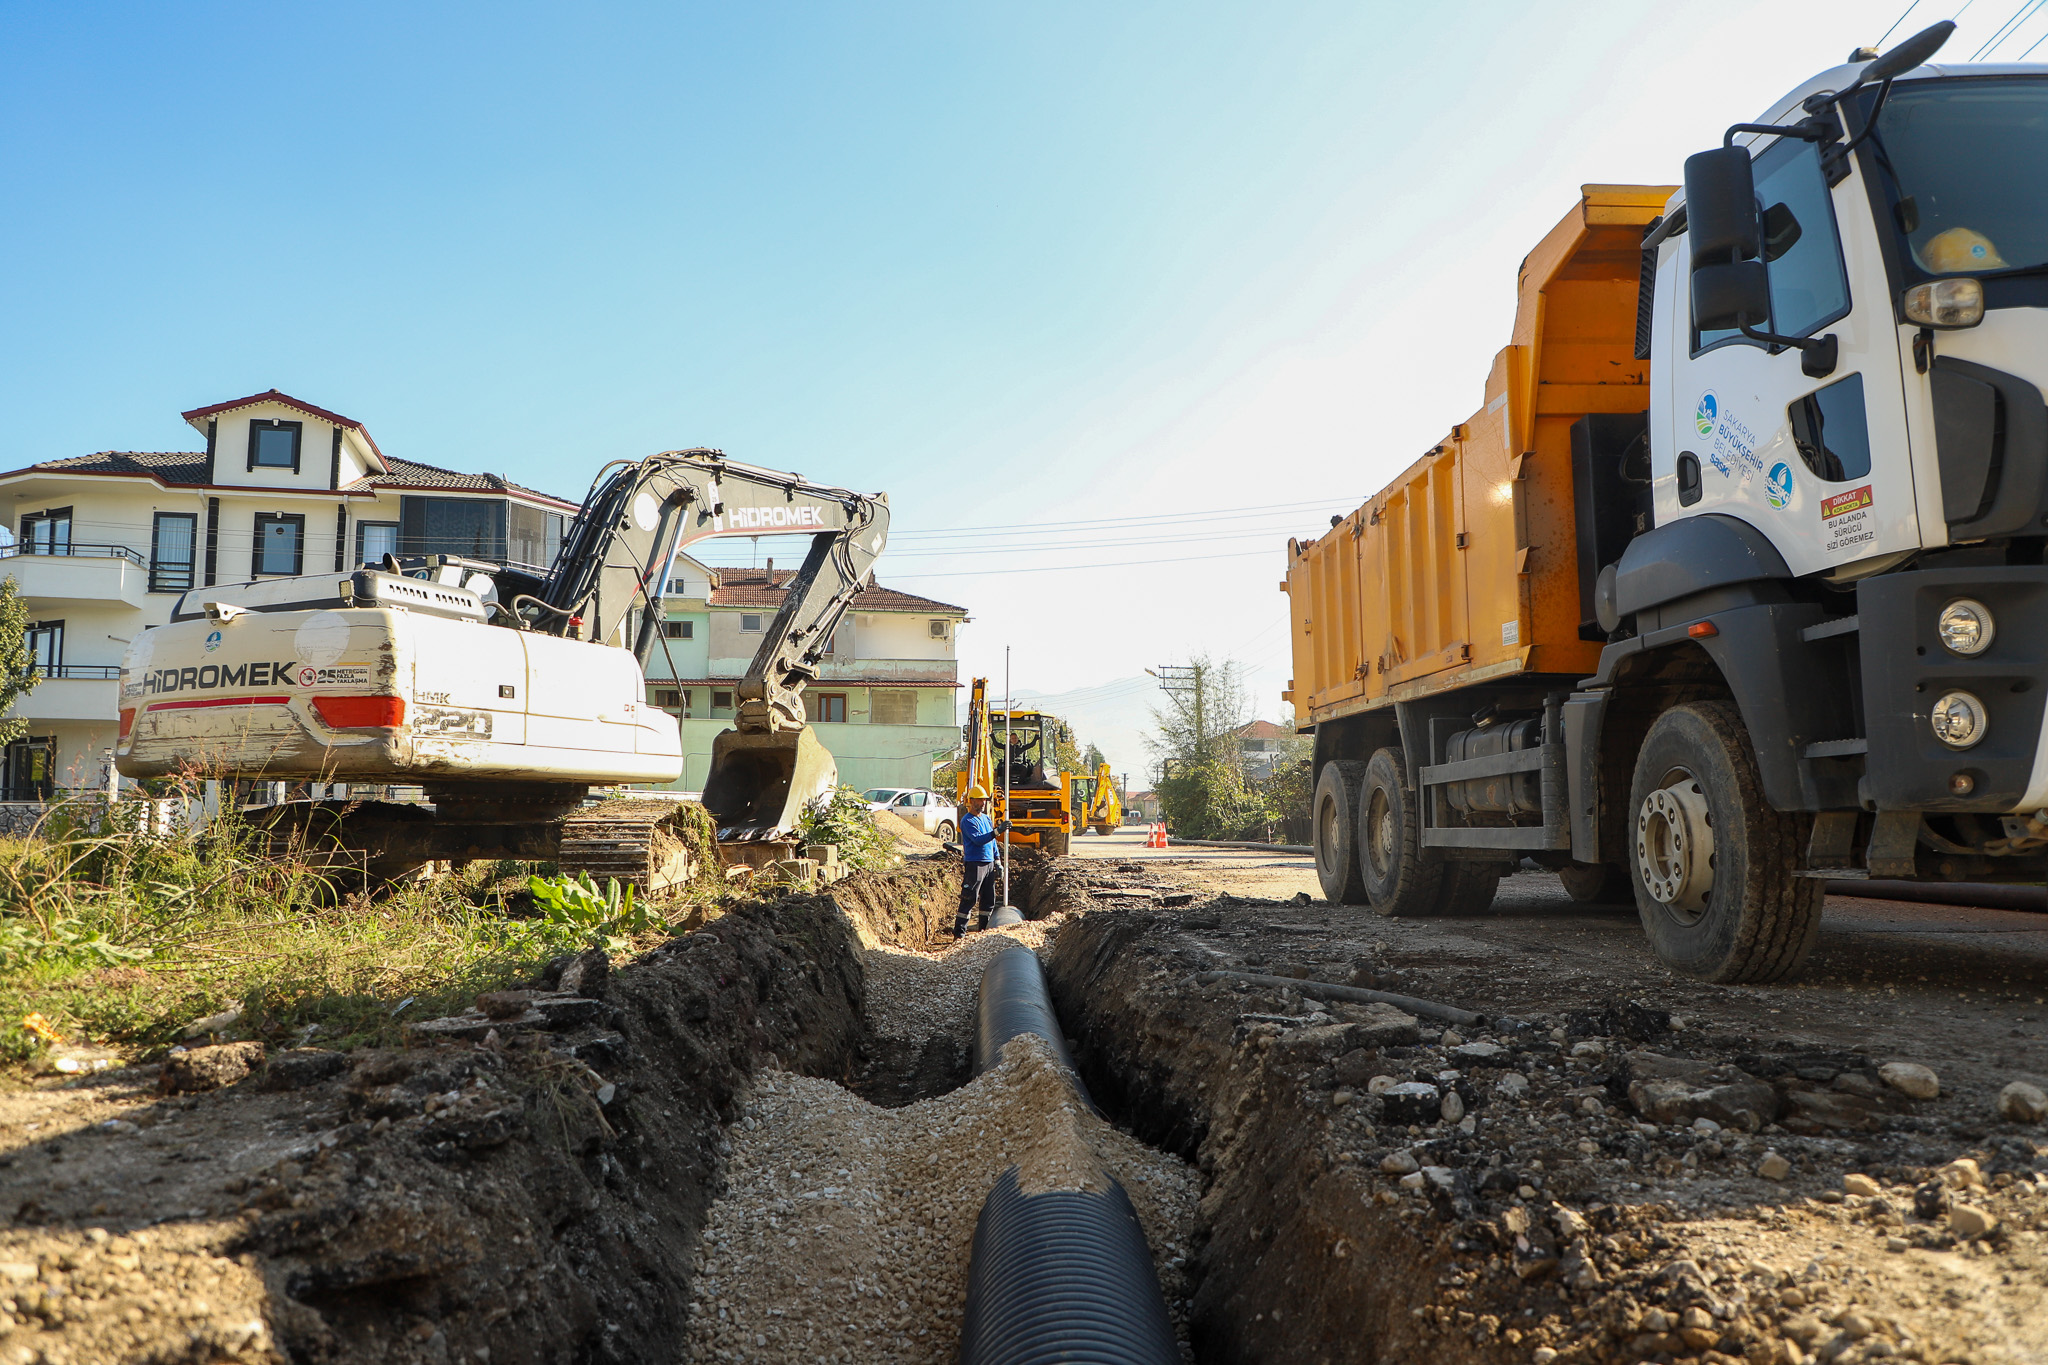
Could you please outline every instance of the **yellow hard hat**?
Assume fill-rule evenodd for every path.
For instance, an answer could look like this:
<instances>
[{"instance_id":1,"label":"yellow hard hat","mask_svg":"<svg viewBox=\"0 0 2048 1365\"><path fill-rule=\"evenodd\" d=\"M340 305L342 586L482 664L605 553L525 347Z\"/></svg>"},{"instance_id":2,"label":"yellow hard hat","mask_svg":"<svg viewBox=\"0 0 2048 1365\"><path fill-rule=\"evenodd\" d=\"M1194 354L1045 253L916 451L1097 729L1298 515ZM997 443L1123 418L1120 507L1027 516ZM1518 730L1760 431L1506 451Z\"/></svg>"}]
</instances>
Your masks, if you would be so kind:
<instances>
[{"instance_id":1,"label":"yellow hard hat","mask_svg":"<svg viewBox=\"0 0 2048 1365\"><path fill-rule=\"evenodd\" d=\"M988 799L988 793L981 785L977 784L969 787L966 793L966 799Z\"/></svg>"},{"instance_id":2,"label":"yellow hard hat","mask_svg":"<svg viewBox=\"0 0 2048 1365\"><path fill-rule=\"evenodd\" d=\"M2003 268L2008 264L1987 237L1972 229L1960 226L1947 229L1931 238L1921 247L1919 253L1927 269L1936 274L1958 273L1978 270Z\"/></svg>"}]
</instances>

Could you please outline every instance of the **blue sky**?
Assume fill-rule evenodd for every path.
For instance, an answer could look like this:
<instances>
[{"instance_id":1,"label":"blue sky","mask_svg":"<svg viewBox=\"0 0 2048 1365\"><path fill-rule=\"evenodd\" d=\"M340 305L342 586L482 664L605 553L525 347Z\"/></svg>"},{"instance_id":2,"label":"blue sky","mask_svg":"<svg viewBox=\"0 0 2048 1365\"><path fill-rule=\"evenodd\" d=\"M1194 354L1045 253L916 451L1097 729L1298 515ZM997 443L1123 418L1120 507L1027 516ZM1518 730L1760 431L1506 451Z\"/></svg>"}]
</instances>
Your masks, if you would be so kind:
<instances>
[{"instance_id":1,"label":"blue sky","mask_svg":"<svg viewBox=\"0 0 2048 1365\"><path fill-rule=\"evenodd\" d=\"M1019 687L1087 688L1199 650L1244 658L1266 715L1288 673L1279 580L1285 539L1350 508L1477 405L1489 356L1507 339L1516 263L1589 181L1672 181L1684 156L1893 23L1905 0L1668 0L1664 3L824 5L49 5L0 2L0 166L10 190L0 233L0 461L7 467L100 449L190 449L178 410L274 386L365 421L386 452L578 494L603 461L688 444L892 495L896 533L882 578L972 608L964 661L988 672L1011 644ZM1988 37L2016 0L1973 0L1949 55ZM1959 5L1920 4L1893 41ZM2048 25L2044 11L1999 52L2012 57Z\"/></svg>"}]
</instances>

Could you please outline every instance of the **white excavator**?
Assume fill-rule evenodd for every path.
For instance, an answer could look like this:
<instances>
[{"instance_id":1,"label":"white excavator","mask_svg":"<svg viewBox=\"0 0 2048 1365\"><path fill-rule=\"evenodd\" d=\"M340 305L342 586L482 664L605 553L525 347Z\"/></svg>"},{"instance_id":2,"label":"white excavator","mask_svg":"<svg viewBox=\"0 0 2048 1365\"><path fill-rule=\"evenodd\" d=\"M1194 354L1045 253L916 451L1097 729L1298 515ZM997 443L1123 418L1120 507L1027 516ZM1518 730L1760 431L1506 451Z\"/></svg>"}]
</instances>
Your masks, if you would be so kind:
<instances>
[{"instance_id":1,"label":"white excavator","mask_svg":"<svg viewBox=\"0 0 2048 1365\"><path fill-rule=\"evenodd\" d=\"M495 857L556 860L566 871L615 876L652 891L687 874L660 802L585 801L592 786L673 783L683 768L677 720L645 701L645 668L660 638L661 598L674 554L689 544L719 535L810 534L811 546L737 691L734 727L717 736L703 798L722 844L760 854L791 837L805 805L837 785L836 763L806 725L802 697L847 606L866 583L887 539L887 495L866 495L731 461L718 451L692 448L603 468L546 575L447 555L396 557L348 573L276 578L190 590L176 603L170 623L140 633L123 658L116 766L127 777L195 776L300 783L422 786L427 802L300 800L266 808L266 825L358 852L368 876L382 880L434 861Z\"/></svg>"}]
</instances>

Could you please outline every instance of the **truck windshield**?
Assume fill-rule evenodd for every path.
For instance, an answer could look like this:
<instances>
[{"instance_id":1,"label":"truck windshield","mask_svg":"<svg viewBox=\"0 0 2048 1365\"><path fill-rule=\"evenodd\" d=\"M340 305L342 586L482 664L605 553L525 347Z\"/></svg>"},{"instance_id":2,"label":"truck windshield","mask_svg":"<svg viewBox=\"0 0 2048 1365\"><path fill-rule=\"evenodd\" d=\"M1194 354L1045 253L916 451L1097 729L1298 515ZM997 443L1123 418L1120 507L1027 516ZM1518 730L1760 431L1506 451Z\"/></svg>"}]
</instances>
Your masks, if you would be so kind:
<instances>
[{"instance_id":1,"label":"truck windshield","mask_svg":"<svg viewBox=\"0 0 2048 1365\"><path fill-rule=\"evenodd\" d=\"M2040 77L1900 81L1886 101L1867 151L1879 167L1902 246L1902 262L1909 284L1930 277L1965 274L1987 275L2048 265L2048 84Z\"/></svg>"}]
</instances>

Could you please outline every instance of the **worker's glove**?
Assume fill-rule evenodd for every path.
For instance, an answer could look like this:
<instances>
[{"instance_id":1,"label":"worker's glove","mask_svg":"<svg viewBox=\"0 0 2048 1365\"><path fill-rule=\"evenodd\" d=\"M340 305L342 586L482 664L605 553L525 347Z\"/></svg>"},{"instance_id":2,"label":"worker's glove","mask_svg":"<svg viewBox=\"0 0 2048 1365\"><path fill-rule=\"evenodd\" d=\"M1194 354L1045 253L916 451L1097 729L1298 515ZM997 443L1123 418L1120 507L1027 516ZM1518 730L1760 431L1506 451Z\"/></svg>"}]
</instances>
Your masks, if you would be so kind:
<instances>
[{"instance_id":1,"label":"worker's glove","mask_svg":"<svg viewBox=\"0 0 2048 1365\"><path fill-rule=\"evenodd\" d=\"M996 822L996 828L999 832L1007 834L1011 831L1012 825L1009 820L1004 819Z\"/></svg>"}]
</instances>

